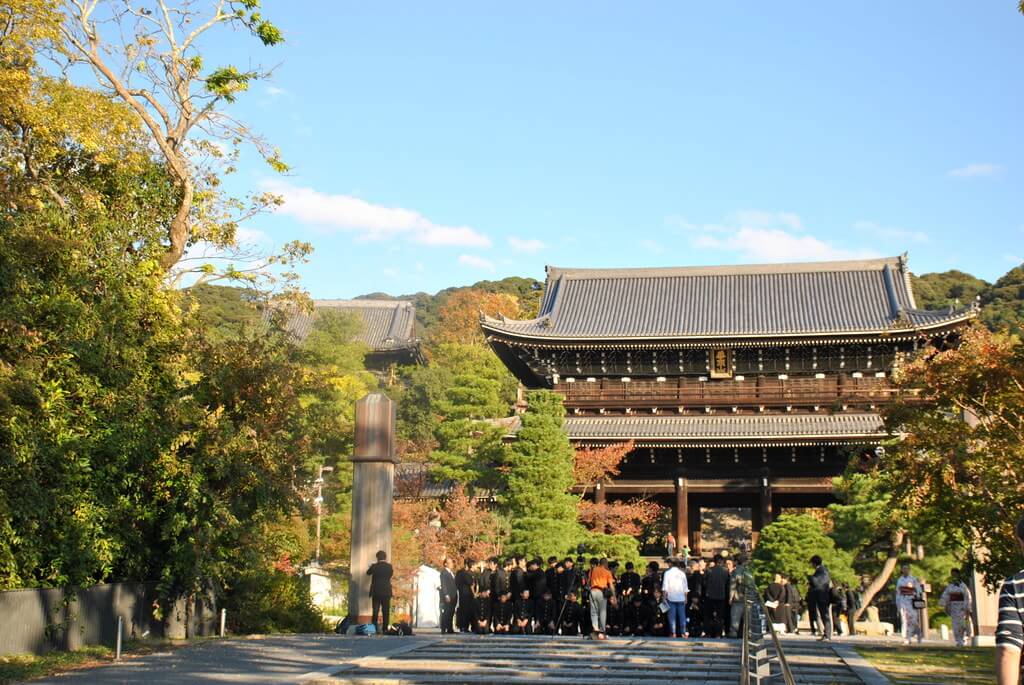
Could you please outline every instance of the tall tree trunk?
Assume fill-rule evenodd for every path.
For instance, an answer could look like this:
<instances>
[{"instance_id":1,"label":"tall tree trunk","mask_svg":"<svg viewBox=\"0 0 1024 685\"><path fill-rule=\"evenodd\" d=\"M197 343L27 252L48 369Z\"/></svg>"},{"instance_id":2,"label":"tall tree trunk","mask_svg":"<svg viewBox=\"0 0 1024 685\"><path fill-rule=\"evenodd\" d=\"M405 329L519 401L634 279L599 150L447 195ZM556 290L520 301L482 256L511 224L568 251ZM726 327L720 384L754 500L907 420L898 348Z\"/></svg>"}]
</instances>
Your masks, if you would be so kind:
<instances>
[{"instance_id":1,"label":"tall tree trunk","mask_svg":"<svg viewBox=\"0 0 1024 685\"><path fill-rule=\"evenodd\" d=\"M854 613L853 619L854 623L858 621L876 595L884 588L896 567L906 534L905 530L900 529L893 532L886 560L882 568L865 590L861 605Z\"/></svg>"},{"instance_id":2,"label":"tall tree trunk","mask_svg":"<svg viewBox=\"0 0 1024 685\"><path fill-rule=\"evenodd\" d=\"M170 270L183 256L190 233L190 216L192 209L194 194L193 184L190 178L185 177L180 179L181 196L176 214L170 224L168 234L170 245L161 258L161 267L166 271Z\"/></svg>"}]
</instances>

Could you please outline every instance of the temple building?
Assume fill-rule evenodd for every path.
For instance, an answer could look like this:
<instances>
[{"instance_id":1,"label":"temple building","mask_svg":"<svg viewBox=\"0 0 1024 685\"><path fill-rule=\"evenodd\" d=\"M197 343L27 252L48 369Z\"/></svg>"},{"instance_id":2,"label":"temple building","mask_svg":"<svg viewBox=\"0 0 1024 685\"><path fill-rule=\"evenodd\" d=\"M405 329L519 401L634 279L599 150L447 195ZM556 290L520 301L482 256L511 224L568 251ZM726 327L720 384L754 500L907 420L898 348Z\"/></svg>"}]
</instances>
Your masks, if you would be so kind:
<instances>
[{"instance_id":1,"label":"temple building","mask_svg":"<svg viewBox=\"0 0 1024 685\"><path fill-rule=\"evenodd\" d=\"M331 299L313 301L314 309L312 314L296 314L288 321L288 329L300 340L304 340L310 332L319 313L323 311L343 312L358 317L363 325L353 341L364 343L369 349L365 361L367 368L381 372L387 371L397 364L410 364L423 362L420 341L415 332L416 321L414 303L404 300L376 300L366 299L344 300Z\"/></svg>"},{"instance_id":2,"label":"temple building","mask_svg":"<svg viewBox=\"0 0 1024 685\"><path fill-rule=\"evenodd\" d=\"M645 496L672 508L676 541L699 551L701 508L749 507L753 536L785 508L825 506L833 500L832 478L842 473L851 457L872 452L887 436L878 410L896 394L889 378L903 357L929 341L947 345L976 313L974 309L928 311L916 307L905 256L870 260L740 266L622 269L569 269L549 267L539 316L533 320L481 319L488 342L512 373L528 388L551 388L565 396L566 430L575 446L598 446L631 439L635 445L614 482L592 489L598 502Z\"/></svg>"}]
</instances>

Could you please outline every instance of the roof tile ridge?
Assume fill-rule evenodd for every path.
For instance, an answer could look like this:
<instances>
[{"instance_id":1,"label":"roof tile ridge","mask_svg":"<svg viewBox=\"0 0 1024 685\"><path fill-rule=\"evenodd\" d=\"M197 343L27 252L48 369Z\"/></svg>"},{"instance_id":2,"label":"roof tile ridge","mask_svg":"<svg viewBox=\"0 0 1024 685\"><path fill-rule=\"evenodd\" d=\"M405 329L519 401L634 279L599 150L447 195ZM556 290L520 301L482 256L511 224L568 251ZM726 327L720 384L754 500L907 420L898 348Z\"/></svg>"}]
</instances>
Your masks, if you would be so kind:
<instances>
[{"instance_id":1,"label":"roof tile ridge","mask_svg":"<svg viewBox=\"0 0 1024 685\"><path fill-rule=\"evenodd\" d=\"M707 275L746 275L792 273L818 273L856 271L881 271L887 264L891 268L901 268L901 256L828 261L726 265L652 267L571 268L550 266L546 267L549 281L559 278L566 278L579 280L586 279L647 276L652 277L692 276Z\"/></svg>"},{"instance_id":2,"label":"roof tile ridge","mask_svg":"<svg viewBox=\"0 0 1024 685\"><path fill-rule=\"evenodd\" d=\"M314 306L330 306L334 307L349 306L355 308L372 308L376 307L383 308L393 308L397 309L403 306L414 306L413 301L409 300L360 299L315 299L313 302Z\"/></svg>"}]
</instances>

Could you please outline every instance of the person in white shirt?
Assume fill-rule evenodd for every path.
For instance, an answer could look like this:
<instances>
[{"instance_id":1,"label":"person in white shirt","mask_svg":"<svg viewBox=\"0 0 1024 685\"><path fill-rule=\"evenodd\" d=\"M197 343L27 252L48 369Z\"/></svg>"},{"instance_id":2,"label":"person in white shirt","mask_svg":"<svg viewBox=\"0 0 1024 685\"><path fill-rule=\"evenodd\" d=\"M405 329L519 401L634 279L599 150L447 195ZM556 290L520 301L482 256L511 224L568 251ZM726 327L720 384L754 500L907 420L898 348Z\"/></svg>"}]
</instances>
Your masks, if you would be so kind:
<instances>
[{"instance_id":1,"label":"person in white shirt","mask_svg":"<svg viewBox=\"0 0 1024 685\"><path fill-rule=\"evenodd\" d=\"M689 590L684 567L686 561L679 559L663 574L662 589L669 607L668 612L669 630L671 637L688 637L686 625L686 601Z\"/></svg>"}]
</instances>

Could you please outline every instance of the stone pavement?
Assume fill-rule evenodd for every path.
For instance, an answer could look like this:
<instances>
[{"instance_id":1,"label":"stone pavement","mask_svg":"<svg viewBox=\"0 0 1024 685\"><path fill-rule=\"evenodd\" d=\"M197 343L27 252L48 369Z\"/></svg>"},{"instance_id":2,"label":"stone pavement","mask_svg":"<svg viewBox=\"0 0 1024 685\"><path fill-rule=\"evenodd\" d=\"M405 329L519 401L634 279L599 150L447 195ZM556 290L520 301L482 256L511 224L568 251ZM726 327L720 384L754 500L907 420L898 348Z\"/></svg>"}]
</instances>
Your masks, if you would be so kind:
<instances>
[{"instance_id":1,"label":"stone pavement","mask_svg":"<svg viewBox=\"0 0 1024 685\"><path fill-rule=\"evenodd\" d=\"M62 683L174 685L189 683L287 683L312 685L369 684L393 685L474 683L479 685L537 683L556 685L606 685L681 684L736 685L739 672L739 643L734 640L685 640L613 638L603 642L557 637L442 636L434 632L408 637L351 637L332 635L298 635L208 640L177 650L127 659L122 663L71 672L39 682L54 685ZM842 644L831 646L804 639L787 639L782 643L797 682L816 685L871 685L888 682L865 664L847 663L857 656Z\"/></svg>"},{"instance_id":2,"label":"stone pavement","mask_svg":"<svg viewBox=\"0 0 1024 685\"><path fill-rule=\"evenodd\" d=\"M397 653L367 658L339 667L335 672L312 681L318 685L402 685L444 683L508 684L537 683L556 685L640 685L644 683L735 685L739 678L740 646L736 640L681 640L614 638L600 643L579 638L470 636L438 637L435 641L410 647ZM832 646L804 640L786 642L783 647L797 682L818 685L864 685L867 681L848 665Z\"/></svg>"}]
</instances>

